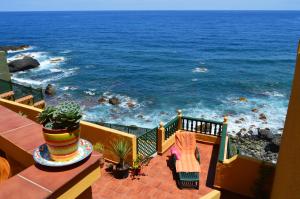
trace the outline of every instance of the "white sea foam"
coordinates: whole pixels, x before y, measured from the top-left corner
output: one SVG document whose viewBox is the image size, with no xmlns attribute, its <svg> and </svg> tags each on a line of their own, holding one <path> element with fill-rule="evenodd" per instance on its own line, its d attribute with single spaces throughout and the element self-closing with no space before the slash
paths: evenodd
<svg viewBox="0 0 300 199">
<path fill-rule="evenodd" d="M 92 90 L 88 90 L 83 92 L 88 95 L 93 96 L 95 95 L 95 92 L 91 91 Z"/>
<path fill-rule="evenodd" d="M 263 92 L 263 95 L 271 96 L 276 97 L 284 97 L 285 95 L 276 91 L 265 91 L 267 92 Z"/>
<path fill-rule="evenodd" d="M 229 123 L 228 127 L 228 131 L 233 134 L 238 132 L 244 128 L 248 130 L 251 128 L 270 128 L 279 129 L 283 128 L 286 112 L 287 103 L 282 103 L 275 99 L 271 99 L 265 100 L 250 98 L 248 102 L 242 103 L 233 103 L 229 101 L 223 101 L 223 103 L 213 109 L 208 108 L 200 103 L 197 106 L 184 109 L 183 108 L 183 112 L 187 115 L 200 118 L 212 119 L 213 120 L 222 121 L 224 115 L 228 115 Z M 266 121 L 259 119 L 261 113 L 265 114 L 267 118 Z M 257 112 L 252 112 L 251 110 L 255 108 L 259 111 Z M 230 110 L 227 109 L 230 108 Z"/>
<path fill-rule="evenodd" d="M 208 69 L 204 67 L 199 67 L 195 68 L 191 71 L 194 73 L 204 73 L 208 72 Z"/>
<path fill-rule="evenodd" d="M 68 86 L 64 86 L 60 89 L 64 91 L 70 90 L 73 91 L 79 89 L 76 87 Z"/>
<path fill-rule="evenodd" d="M 228 114 L 228 132 L 234 135 L 242 129 L 251 130 L 257 133 L 257 128 L 274 128 L 278 133 L 282 133 L 281 129 L 284 124 L 286 109 L 284 104 L 280 105 L 274 100 L 262 102 L 263 101 L 258 100 L 252 103 L 252 99 L 248 99 L 249 106 L 243 107 L 243 104 L 236 104 L 231 108 L 235 110 L 235 113 L 230 113 L 230 111 L 226 111 L 226 108 L 231 107 L 233 104 L 223 104 L 213 109 L 207 107 L 201 103 L 199 103 L 195 106 L 187 107 L 182 109 L 184 115 L 185 115 L 197 118 L 203 118 L 222 122 L 225 114 Z M 114 113 L 119 117 L 114 117 L 110 111 L 113 106 L 101 106 L 97 105 L 95 108 L 86 112 L 86 117 L 90 119 L 96 119 L 97 122 L 104 117 L 106 122 L 111 122 L 128 125 L 134 125 L 151 128 L 158 126 L 159 122 L 162 121 L 165 123 L 171 120 L 176 114 L 174 107 L 169 107 L 167 106 L 163 109 L 165 114 L 162 114 L 160 109 L 157 109 L 145 111 L 144 107 L 141 108 L 134 112 L 134 115 L 129 114 L 132 112 L 123 112 L 119 110 Z M 252 112 L 251 108 L 257 107 L 263 104 L 267 104 L 259 108 L 257 113 Z M 259 116 L 263 112 L 267 118 L 266 122 L 260 119 Z"/>
<path fill-rule="evenodd" d="M 8 50 L 7 53 L 14 53 L 23 52 L 34 49 L 34 47 L 33 46 L 29 46 L 29 47 L 19 50 Z"/>
<path fill-rule="evenodd" d="M 15 77 L 13 76 L 12 78 L 15 82 L 27 85 L 38 85 L 36 86 L 42 85 L 43 82 L 35 80 L 28 79 Z"/>
<path fill-rule="evenodd" d="M 102 96 L 108 99 L 115 97 L 119 99 L 120 101 L 120 103 L 118 107 L 120 107 L 127 110 L 135 110 L 141 107 L 142 105 L 143 104 L 139 104 L 137 100 L 132 98 L 128 96 L 117 94 L 109 92 L 104 92 Z M 103 105 L 109 106 L 113 106 L 108 103 L 107 103 Z"/>
<path fill-rule="evenodd" d="M 72 68 L 68 69 L 63 68 L 62 66 L 66 59 L 62 56 L 50 56 L 49 53 L 45 52 L 27 52 L 23 53 L 19 53 L 12 56 L 8 58 L 8 62 L 16 59 L 20 59 L 26 56 L 29 56 L 39 61 L 40 65 L 39 67 L 29 70 L 26 71 L 26 78 L 22 74 L 25 72 L 18 72 L 13 74 L 13 79 L 14 79 L 18 82 L 31 82 L 36 85 L 42 85 L 67 77 L 74 75 L 79 68 L 77 67 Z M 47 75 L 47 77 L 43 76 L 43 79 L 37 79 L 33 76 L 35 76 L 38 74 L 42 73 L 48 74 L 50 71 L 51 76 Z M 31 80 L 32 77 L 34 77 L 34 80 Z"/>
<path fill-rule="evenodd" d="M 28 52 L 24 53 L 19 53 L 12 56 L 9 56 L 7 60 L 8 60 L 8 62 L 18 59 L 21 59 L 25 57 L 26 56 L 31 57 L 38 60 L 38 61 L 42 61 L 47 59 L 48 57 L 46 52 Z"/>
<path fill-rule="evenodd" d="M 192 81 L 195 82 L 199 80 L 197 78 L 193 78 Z"/>
<path fill-rule="evenodd" d="M 54 73 L 61 72 L 64 70 L 57 68 L 50 68 L 49 70 Z"/>
</svg>

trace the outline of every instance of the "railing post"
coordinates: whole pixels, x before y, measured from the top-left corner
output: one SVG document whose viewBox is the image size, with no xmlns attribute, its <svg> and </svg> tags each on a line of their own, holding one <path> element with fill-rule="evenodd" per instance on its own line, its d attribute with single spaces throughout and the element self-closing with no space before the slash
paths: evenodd
<svg viewBox="0 0 300 199">
<path fill-rule="evenodd" d="M 181 110 L 177 110 L 178 124 L 177 130 L 181 130 L 182 128 L 182 111 Z"/>
<path fill-rule="evenodd" d="M 165 140 L 165 130 L 163 122 L 160 122 L 157 134 L 157 150 L 158 154 L 160 154 L 161 155 L 163 151 L 163 144 Z"/>
<path fill-rule="evenodd" d="M 228 117 L 226 116 L 224 116 L 223 126 L 224 125 L 226 124 L 227 127 L 228 121 Z M 227 133 L 227 128 L 226 130 L 226 135 Z"/>
<path fill-rule="evenodd" d="M 221 135 L 221 137 L 219 151 L 219 156 L 218 158 L 220 162 L 222 162 L 226 159 L 227 151 L 227 140 L 228 142 L 227 135 L 227 131 L 228 119 L 225 115 L 224 119 L 223 124 Z"/>
</svg>

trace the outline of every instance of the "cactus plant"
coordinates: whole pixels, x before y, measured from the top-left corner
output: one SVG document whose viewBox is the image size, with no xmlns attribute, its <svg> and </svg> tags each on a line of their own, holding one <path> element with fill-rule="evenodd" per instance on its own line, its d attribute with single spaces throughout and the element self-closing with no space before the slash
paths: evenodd
<svg viewBox="0 0 300 199">
<path fill-rule="evenodd" d="M 39 122 L 44 125 L 44 127 L 51 129 L 66 129 L 69 131 L 71 131 L 77 128 L 78 128 L 80 119 L 81 119 L 82 115 L 80 107 L 77 103 L 69 101 L 67 101 L 61 103 L 55 107 L 51 106 L 47 107 L 43 112 L 42 111 L 38 117 Z"/>
</svg>

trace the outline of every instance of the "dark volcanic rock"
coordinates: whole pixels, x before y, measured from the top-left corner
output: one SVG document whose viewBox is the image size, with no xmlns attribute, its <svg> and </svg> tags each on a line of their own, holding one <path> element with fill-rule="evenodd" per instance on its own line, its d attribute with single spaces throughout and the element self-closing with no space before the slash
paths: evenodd
<svg viewBox="0 0 300 199">
<path fill-rule="evenodd" d="M 237 148 L 240 154 L 243 155 L 250 156 L 264 161 L 276 163 L 277 162 L 278 154 L 280 147 L 281 134 L 277 134 L 274 130 L 266 128 L 267 129 L 258 129 L 259 134 L 258 135 L 250 134 L 237 133 L 236 136 L 230 136 L 232 145 L 231 147 L 236 148 Z M 241 129 L 241 131 L 244 131 L 244 129 Z"/>
<path fill-rule="evenodd" d="M 51 96 L 55 95 L 56 91 L 53 85 L 49 84 L 48 84 L 45 90 L 45 94 Z"/>
<path fill-rule="evenodd" d="M 115 96 L 109 99 L 109 103 L 113 105 L 119 105 L 120 104 L 120 100 L 116 97 Z"/>
<path fill-rule="evenodd" d="M 7 51 L 11 50 L 11 51 L 26 50 L 24 49 L 31 47 L 28 45 L 22 45 L 18 46 L 0 46 L 0 51 Z"/>
<path fill-rule="evenodd" d="M 263 113 L 262 112 L 259 116 L 259 119 L 266 121 L 267 119 L 266 115 Z"/>
<path fill-rule="evenodd" d="M 37 60 L 32 58 L 33 57 L 27 57 L 27 56 L 22 59 L 18 59 L 10 62 L 9 64 L 8 62 L 9 70 L 9 71 L 13 73 L 14 72 L 22 71 L 38 67 L 40 64 Z"/>
<path fill-rule="evenodd" d="M 270 129 L 266 128 L 264 129 L 259 129 L 258 134 L 259 137 L 266 140 L 271 141 L 274 137 L 273 133 Z"/>
<path fill-rule="evenodd" d="M 107 99 L 103 96 L 99 98 L 98 101 L 101 105 L 102 104 L 106 103 Z"/>
</svg>

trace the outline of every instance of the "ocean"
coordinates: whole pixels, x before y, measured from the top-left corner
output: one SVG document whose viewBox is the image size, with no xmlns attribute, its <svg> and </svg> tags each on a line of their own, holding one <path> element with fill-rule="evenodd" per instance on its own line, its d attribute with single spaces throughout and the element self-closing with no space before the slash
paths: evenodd
<svg viewBox="0 0 300 199">
<path fill-rule="evenodd" d="M 62 100 L 75 100 L 81 104 L 84 112 L 84 119 L 88 120 L 146 127 L 150 128 L 158 125 L 160 121 L 167 122 L 176 115 L 176 110 L 181 109 L 184 115 L 222 121 L 224 115 L 228 115 L 230 132 L 235 133 L 244 128 L 272 128 L 280 133 L 284 125 L 293 76 L 298 41 L 300 37 L 300 12 L 296 11 L 92 11 L 88 12 L 0 12 L 0 46 L 27 44 L 31 47 L 23 51 L 8 52 L 9 61 L 24 55 L 30 55 L 37 59 L 41 64 L 38 68 L 12 74 L 13 81 L 29 85 L 46 87 L 48 83 L 56 86 L 57 94 L 53 97 L 46 97 L 48 104 L 54 104 Z M 117 107 L 107 103 L 99 105 L 98 100 L 101 96 L 117 96 L 122 103 Z M 267 121 L 259 119 L 261 113 L 265 114 Z M 240 97 L 247 98 L 246 102 L 240 101 Z M 251 109 L 257 109 L 254 113 Z"/>
</svg>

